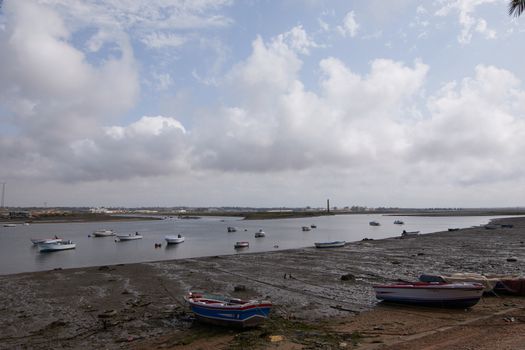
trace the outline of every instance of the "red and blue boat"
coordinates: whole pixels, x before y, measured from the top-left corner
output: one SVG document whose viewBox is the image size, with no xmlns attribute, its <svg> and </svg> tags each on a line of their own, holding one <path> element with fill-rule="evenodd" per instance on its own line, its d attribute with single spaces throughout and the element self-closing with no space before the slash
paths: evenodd
<svg viewBox="0 0 525 350">
<path fill-rule="evenodd" d="M 405 282 L 386 285 L 377 285 L 373 286 L 376 294 L 376 298 L 384 301 L 427 306 L 448 307 L 458 307 L 465 308 L 473 306 L 478 303 L 483 293 L 484 288 L 483 285 L 476 283 L 465 283 L 418 282 L 408 283 Z"/>
<path fill-rule="evenodd" d="M 192 311 L 197 319 L 204 322 L 219 325 L 230 326 L 234 326 L 243 328 L 256 326 L 268 319 L 272 304 L 269 300 L 244 300 L 235 298 L 231 298 L 227 296 L 205 294 L 197 292 L 190 292 L 186 298 Z"/>
</svg>

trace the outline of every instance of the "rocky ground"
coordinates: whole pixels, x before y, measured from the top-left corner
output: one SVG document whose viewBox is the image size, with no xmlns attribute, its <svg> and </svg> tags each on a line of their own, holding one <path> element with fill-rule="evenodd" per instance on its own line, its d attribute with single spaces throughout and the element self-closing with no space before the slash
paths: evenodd
<svg viewBox="0 0 525 350">
<path fill-rule="evenodd" d="M 0 349 L 25 348 L 37 349 L 62 348 L 107 349 L 129 348 L 142 349 L 234 349 L 268 348 L 275 349 L 330 349 L 334 348 L 389 349 L 519 349 L 525 340 L 525 298 L 504 296 L 484 297 L 479 304 L 468 310 L 450 310 L 377 304 L 372 288 L 373 284 L 399 280 L 415 280 L 422 273 L 474 272 L 523 275 L 525 267 L 525 218 L 502 219 L 515 227 L 490 230 L 481 227 L 424 235 L 406 239 L 395 238 L 354 242 L 342 248 L 320 250 L 312 248 L 226 256 L 51 271 L 0 276 Z M 274 302 L 271 319 L 262 326 L 252 330 L 242 331 L 204 325 L 194 322 L 182 296 L 192 288 L 242 297 L 268 298 Z"/>
</svg>

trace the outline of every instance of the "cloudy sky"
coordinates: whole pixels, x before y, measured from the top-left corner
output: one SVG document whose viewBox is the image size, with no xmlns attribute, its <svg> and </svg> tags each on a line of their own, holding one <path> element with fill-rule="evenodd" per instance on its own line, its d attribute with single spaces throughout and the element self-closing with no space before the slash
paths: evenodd
<svg viewBox="0 0 525 350">
<path fill-rule="evenodd" d="M 0 12 L 0 182 L 6 182 L 6 204 L 12 206 L 181 206 L 323 206 L 328 197 L 335 206 L 473 207 L 525 205 L 525 69 L 523 62 L 525 17 L 515 19 L 507 15 L 507 0 L 318 0 L 116 0 L 94 1 L 72 0 L 4 0 Z"/>
</svg>

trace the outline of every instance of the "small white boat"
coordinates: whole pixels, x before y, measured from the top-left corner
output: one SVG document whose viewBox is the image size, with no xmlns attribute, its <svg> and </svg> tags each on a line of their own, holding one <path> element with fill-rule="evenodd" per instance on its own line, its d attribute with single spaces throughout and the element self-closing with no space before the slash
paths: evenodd
<svg viewBox="0 0 525 350">
<path fill-rule="evenodd" d="M 311 227 L 307 226 L 303 226 L 302 229 L 302 231 L 310 231 L 311 229 Z"/>
<path fill-rule="evenodd" d="M 139 233 L 134 233 L 136 234 L 121 235 L 117 235 L 118 240 L 121 241 L 128 241 L 142 239 L 143 237 L 144 236 L 137 234 Z"/>
<path fill-rule="evenodd" d="M 341 247 L 345 246 L 346 242 L 347 241 L 333 241 L 331 242 L 316 242 L 314 243 L 316 248 L 330 248 Z"/>
<path fill-rule="evenodd" d="M 171 235 L 165 237 L 166 242 L 169 244 L 177 244 L 181 243 L 185 241 L 185 237 L 180 235 L 175 236 L 171 236 Z"/>
<path fill-rule="evenodd" d="M 412 283 L 399 283 L 387 285 L 377 285 L 373 286 L 377 299 L 392 302 L 413 304 L 429 306 L 454 307 L 460 307 L 464 308 L 473 306 L 479 301 L 483 293 L 483 285 L 476 283 L 463 283 L 416 282 Z"/>
<path fill-rule="evenodd" d="M 107 229 L 100 229 L 93 232 L 93 234 L 94 237 L 102 237 L 115 236 L 115 232 L 113 230 Z"/>
<path fill-rule="evenodd" d="M 265 237 L 265 232 L 261 229 L 259 229 L 259 231 L 255 233 L 255 238 L 260 238 Z"/>
<path fill-rule="evenodd" d="M 16 227 L 16 224 L 4 224 L 3 227 Z"/>
<path fill-rule="evenodd" d="M 396 220 L 395 219 L 394 224 L 399 225 L 404 225 L 404 222 L 401 220 Z"/>
<path fill-rule="evenodd" d="M 47 238 L 43 239 L 31 239 L 31 241 L 34 245 L 38 245 L 44 243 L 53 243 L 60 242 L 63 240 L 60 238 Z"/>
<path fill-rule="evenodd" d="M 234 248 L 242 248 L 249 247 L 249 242 L 245 241 L 239 241 L 241 242 L 237 242 L 234 244 Z"/>
<path fill-rule="evenodd" d="M 380 226 L 380 223 L 376 221 L 370 221 L 369 224 L 371 226 Z"/>
<path fill-rule="evenodd" d="M 38 244 L 38 248 L 40 252 L 50 252 L 64 250 L 75 249 L 77 245 L 70 240 L 65 241 L 61 240 L 54 242 L 48 241 Z"/>
</svg>

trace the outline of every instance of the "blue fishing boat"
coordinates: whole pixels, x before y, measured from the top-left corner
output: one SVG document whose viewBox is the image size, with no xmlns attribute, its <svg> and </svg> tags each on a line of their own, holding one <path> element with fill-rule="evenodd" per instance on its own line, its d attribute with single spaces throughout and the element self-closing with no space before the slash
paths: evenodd
<svg viewBox="0 0 525 350">
<path fill-rule="evenodd" d="M 272 305 L 271 301 L 249 300 L 245 300 L 219 295 L 212 295 L 195 292 L 190 292 L 186 298 L 192 311 L 198 320 L 213 324 L 229 326 L 234 326 L 243 328 L 256 326 L 264 321 L 268 318 Z"/>
</svg>

